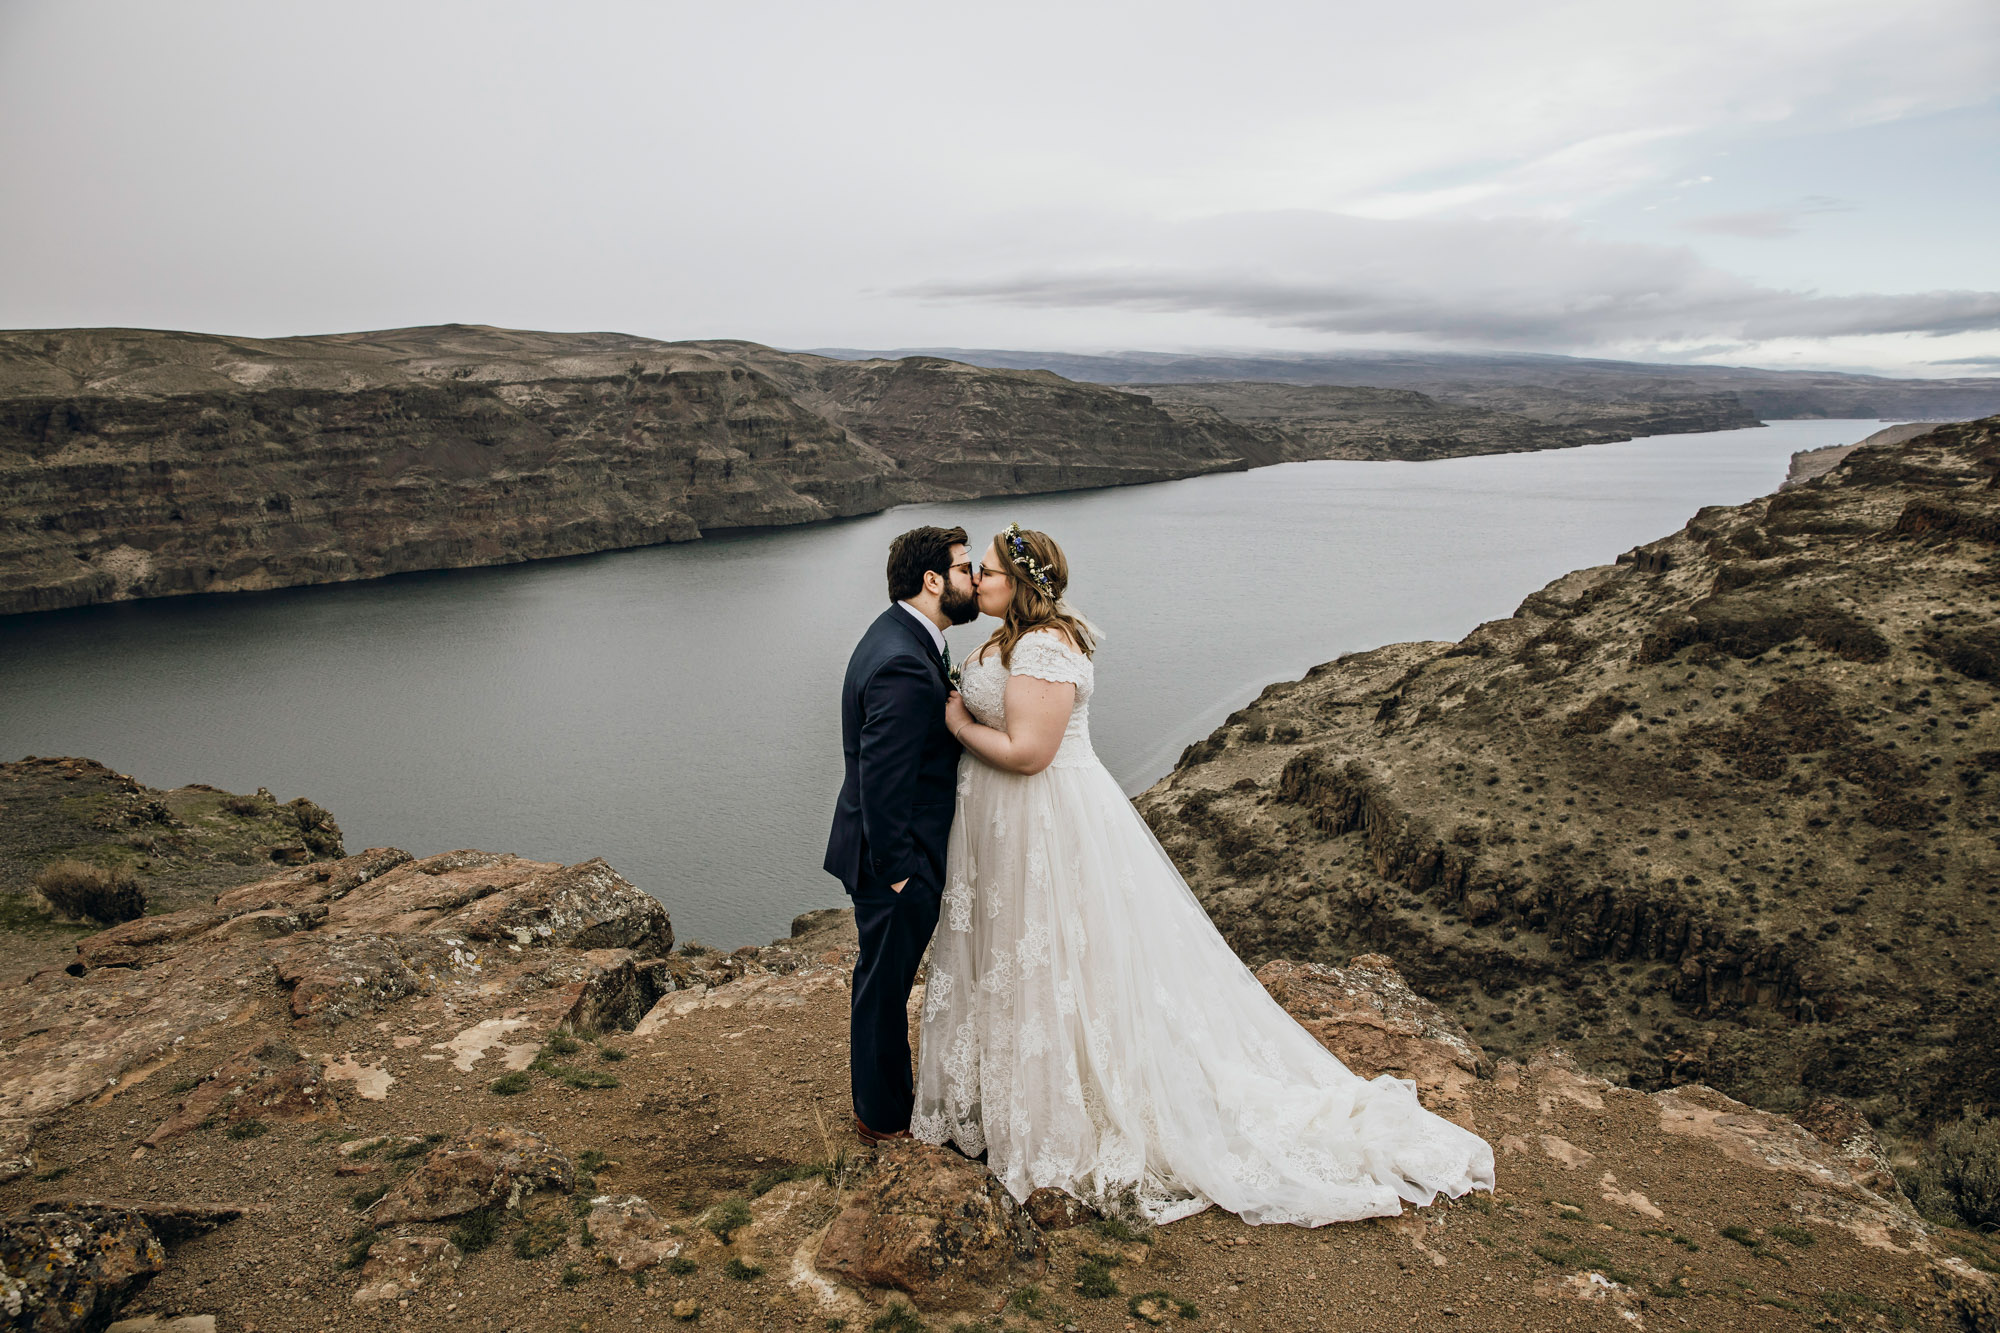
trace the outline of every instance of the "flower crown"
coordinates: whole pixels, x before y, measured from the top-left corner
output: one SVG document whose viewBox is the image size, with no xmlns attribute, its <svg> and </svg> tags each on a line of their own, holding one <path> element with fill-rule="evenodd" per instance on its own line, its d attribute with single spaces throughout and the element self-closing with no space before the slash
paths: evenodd
<svg viewBox="0 0 2000 1333">
<path fill-rule="evenodd" d="M 1008 544 L 1010 560 L 1024 572 L 1043 594 L 1053 599 L 1056 595 L 1051 574 L 1029 552 L 1017 522 L 1011 522 L 1002 535 Z"/>
</svg>

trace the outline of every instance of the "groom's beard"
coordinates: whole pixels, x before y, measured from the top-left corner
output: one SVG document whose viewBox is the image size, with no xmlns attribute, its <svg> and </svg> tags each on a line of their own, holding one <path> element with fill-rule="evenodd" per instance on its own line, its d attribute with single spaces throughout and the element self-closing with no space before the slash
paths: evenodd
<svg viewBox="0 0 2000 1333">
<path fill-rule="evenodd" d="M 953 626 L 964 625 L 976 619 L 979 614 L 977 592 L 960 596 L 956 588 L 948 583 L 940 595 L 939 610 Z"/>
</svg>

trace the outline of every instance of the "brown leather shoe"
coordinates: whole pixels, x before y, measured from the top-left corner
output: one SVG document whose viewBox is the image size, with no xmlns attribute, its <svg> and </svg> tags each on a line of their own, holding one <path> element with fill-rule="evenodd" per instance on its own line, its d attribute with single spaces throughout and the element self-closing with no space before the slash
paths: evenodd
<svg viewBox="0 0 2000 1333">
<path fill-rule="evenodd" d="M 856 1116 L 854 1123 L 856 1131 L 865 1143 L 872 1145 L 896 1139 L 907 1139 L 912 1137 L 907 1129 L 888 1133 L 872 1130 Z"/>
</svg>

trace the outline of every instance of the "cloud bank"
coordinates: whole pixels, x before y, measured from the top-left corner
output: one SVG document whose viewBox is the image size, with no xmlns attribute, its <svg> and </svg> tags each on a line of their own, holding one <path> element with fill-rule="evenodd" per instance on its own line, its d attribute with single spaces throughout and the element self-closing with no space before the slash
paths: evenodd
<svg viewBox="0 0 2000 1333">
<path fill-rule="evenodd" d="M 1229 218 L 1126 239 L 1117 249 L 1142 258 L 1114 261 L 1101 257 L 999 274 L 943 278 L 911 285 L 899 293 L 916 299 L 1054 309 L 1110 308 L 1159 314 L 1216 314 L 1328 334 L 1409 336 L 1448 344 L 1584 349 L 1916 334 L 1934 336 L 2000 330 L 2000 292 L 1973 290 L 1841 294 L 1788 290 L 1754 282 L 1703 262 L 1690 249 L 1598 241 L 1571 223 L 1526 219 L 1391 222 L 1333 215 Z"/>
</svg>

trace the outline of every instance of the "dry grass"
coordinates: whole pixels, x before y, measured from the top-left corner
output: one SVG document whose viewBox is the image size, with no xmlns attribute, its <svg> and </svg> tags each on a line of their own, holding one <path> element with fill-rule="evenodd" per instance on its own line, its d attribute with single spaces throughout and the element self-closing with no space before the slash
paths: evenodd
<svg viewBox="0 0 2000 1333">
<path fill-rule="evenodd" d="M 48 865 L 36 876 L 35 887 L 58 916 L 113 925 L 143 916 L 147 898 L 136 877 L 130 871 L 108 868 L 73 859 L 62 859 Z"/>
</svg>

